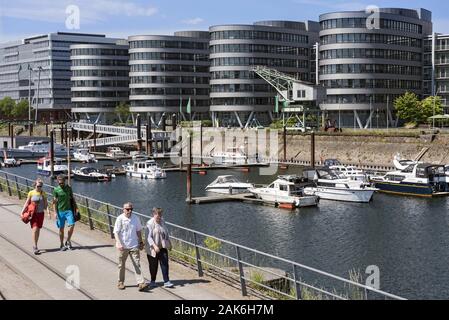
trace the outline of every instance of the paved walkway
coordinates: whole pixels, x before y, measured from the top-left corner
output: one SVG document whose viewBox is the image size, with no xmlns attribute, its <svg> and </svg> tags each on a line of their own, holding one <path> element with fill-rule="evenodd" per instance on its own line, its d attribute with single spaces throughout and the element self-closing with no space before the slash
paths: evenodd
<svg viewBox="0 0 449 320">
<path fill-rule="evenodd" d="M 75 250 L 63 252 L 59 251 L 59 239 L 54 221 L 46 219 L 40 236 L 39 247 L 45 252 L 37 257 L 32 254 L 31 230 L 29 226 L 20 221 L 19 214 L 22 208 L 22 203 L 17 200 L 0 193 L 0 299 L 68 299 L 73 300 L 96 299 L 106 299 L 187 300 L 210 300 L 243 299 L 239 290 L 209 277 L 199 278 L 195 271 L 174 262 L 170 262 L 170 277 L 176 288 L 166 289 L 160 286 L 162 282 L 160 270 L 157 281 L 159 287 L 143 292 L 138 292 L 131 263 L 128 261 L 126 277 L 126 290 L 120 291 L 116 288 L 117 280 L 116 250 L 113 241 L 105 234 L 99 231 L 92 231 L 82 224 L 77 225 L 72 243 Z M 69 275 L 74 274 L 74 266 L 78 268 L 80 276 L 80 289 L 67 289 L 66 280 Z M 146 256 L 142 253 L 141 258 L 144 275 L 148 280 L 149 272 Z"/>
</svg>

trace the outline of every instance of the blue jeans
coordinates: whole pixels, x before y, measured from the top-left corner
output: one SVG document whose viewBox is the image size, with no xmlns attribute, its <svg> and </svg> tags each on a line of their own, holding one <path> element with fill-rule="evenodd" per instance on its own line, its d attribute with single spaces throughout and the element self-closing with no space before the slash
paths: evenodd
<svg viewBox="0 0 449 320">
<path fill-rule="evenodd" d="M 164 282 L 168 282 L 169 280 L 169 273 L 168 254 L 168 250 L 166 249 L 160 249 L 160 252 L 156 254 L 156 258 L 149 255 L 147 255 L 151 277 L 151 281 L 156 281 L 156 278 L 158 270 L 158 261 L 160 264 L 161 268 Z"/>
</svg>

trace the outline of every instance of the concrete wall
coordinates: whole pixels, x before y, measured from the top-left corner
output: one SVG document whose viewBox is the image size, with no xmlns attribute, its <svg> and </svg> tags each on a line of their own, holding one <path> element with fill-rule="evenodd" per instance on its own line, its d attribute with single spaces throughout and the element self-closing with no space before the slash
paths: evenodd
<svg viewBox="0 0 449 320">
<path fill-rule="evenodd" d="M 425 135 L 413 137 L 401 136 L 361 136 L 339 135 L 316 135 L 316 147 L 315 158 L 318 163 L 327 159 L 338 159 L 343 163 L 364 166 L 370 166 L 393 167 L 393 158 L 398 152 L 403 159 L 413 159 L 426 147 L 431 148 L 422 161 L 439 164 L 449 164 L 449 135 L 444 134 L 435 136 L 433 140 L 430 135 Z M 243 131 L 239 129 L 228 129 L 226 138 L 223 130 L 206 128 L 203 134 L 203 156 L 210 154 L 212 148 L 211 137 L 215 136 L 216 141 L 223 141 L 223 149 L 245 145 L 245 138 L 250 133 L 254 138 L 256 130 Z M 310 135 L 287 135 L 287 160 L 308 162 L 311 158 L 311 140 Z M 254 150 L 261 155 L 265 146 L 267 150 L 270 144 L 268 139 L 262 135 L 262 131 L 259 131 L 257 147 L 251 142 L 245 146 L 245 150 Z M 279 131 L 278 140 L 278 158 L 283 161 L 283 142 L 282 131 Z M 200 150 L 199 133 L 195 133 L 193 141 L 193 154 L 198 155 Z M 183 154 L 187 156 L 187 141 L 184 146 Z M 237 138 L 233 143 L 233 136 Z M 217 149 L 219 151 L 220 142 Z"/>
</svg>

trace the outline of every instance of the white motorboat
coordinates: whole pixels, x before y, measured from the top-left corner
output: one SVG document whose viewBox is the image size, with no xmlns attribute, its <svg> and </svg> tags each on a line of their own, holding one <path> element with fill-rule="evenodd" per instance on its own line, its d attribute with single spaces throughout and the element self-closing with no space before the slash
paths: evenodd
<svg viewBox="0 0 449 320">
<path fill-rule="evenodd" d="M 38 174 L 45 176 L 50 176 L 51 174 L 51 160 L 49 157 L 45 157 L 38 160 L 37 164 L 37 168 Z M 59 158 L 55 158 L 54 161 L 53 170 L 53 174 L 56 175 L 63 174 L 67 174 L 68 172 L 68 167 L 62 163 L 63 160 Z"/>
<path fill-rule="evenodd" d="M 375 186 L 380 192 L 400 195 L 426 197 L 446 196 L 449 195 L 449 187 L 444 165 L 434 165 L 422 163 L 416 163 L 411 165 L 403 170 L 388 172 L 385 176 L 372 178 L 371 180 Z"/>
<path fill-rule="evenodd" d="M 216 164 L 227 164 L 242 165 L 252 163 L 257 163 L 256 157 L 249 157 L 244 151 L 244 147 L 242 146 L 238 148 L 229 148 L 224 152 L 220 152 L 212 153 L 211 156 Z"/>
<path fill-rule="evenodd" d="M 354 166 L 349 166 L 337 165 L 335 166 L 330 166 L 329 169 L 333 170 L 348 178 L 352 180 L 359 181 L 367 183 L 369 182 L 368 176 L 361 170 Z"/>
<path fill-rule="evenodd" d="M 314 181 L 315 186 L 307 187 L 304 190 L 305 194 L 319 196 L 321 199 L 337 201 L 363 203 L 368 203 L 372 200 L 373 196 L 378 189 L 367 186 L 365 182 L 352 180 L 328 168 L 322 169 L 311 169 L 303 171 L 303 176 L 310 181 Z"/>
<path fill-rule="evenodd" d="M 97 169 L 92 167 L 84 167 L 82 168 L 77 168 L 73 170 L 74 178 L 75 180 L 87 182 L 106 182 L 111 181 L 112 178 L 110 174 L 104 173 Z"/>
<path fill-rule="evenodd" d="M 297 176 L 281 176 L 267 187 L 259 188 L 250 188 L 249 191 L 259 199 L 261 199 L 265 201 L 274 203 L 280 206 L 286 204 L 293 205 L 298 208 L 303 207 L 317 206 L 319 202 L 319 197 L 315 195 L 306 195 L 304 192 L 304 180 Z"/>
<path fill-rule="evenodd" d="M 106 154 L 106 157 L 117 159 L 129 157 L 129 155 L 122 151 L 121 148 L 117 147 L 108 147 Z"/>
<path fill-rule="evenodd" d="M 33 158 L 46 157 L 50 152 L 50 141 L 39 141 L 32 141 L 27 144 L 29 145 L 21 146 L 17 147 L 19 148 L 11 149 L 2 149 L 5 151 L 12 157 L 23 159 L 24 158 Z M 67 156 L 67 147 L 61 144 L 54 143 L 54 155 L 56 156 L 63 157 Z M 70 148 L 70 154 L 73 154 L 73 150 Z"/>
<path fill-rule="evenodd" d="M 74 159 L 80 161 L 84 163 L 98 162 L 96 159 L 95 155 L 91 154 L 88 149 L 77 149 L 73 154 Z"/>
<path fill-rule="evenodd" d="M 21 166 L 21 161 L 17 161 L 17 160 L 13 158 L 9 158 L 7 155 L 6 151 L 4 151 L 3 154 L 3 160 L 4 161 L 0 162 L 0 167 L 10 168 L 11 167 L 17 167 Z"/>
<path fill-rule="evenodd" d="M 206 187 L 206 191 L 211 192 L 223 194 L 230 194 L 245 193 L 249 191 L 247 190 L 254 187 L 254 184 L 246 183 L 242 182 L 233 176 L 228 175 L 226 176 L 220 176 L 214 181 Z"/>
<path fill-rule="evenodd" d="M 137 161 L 132 164 L 127 164 L 125 167 L 126 174 L 131 177 L 135 177 L 143 179 L 165 179 L 167 176 L 165 171 L 157 165 L 156 161 L 152 160 L 147 160 L 145 161 Z"/>
</svg>

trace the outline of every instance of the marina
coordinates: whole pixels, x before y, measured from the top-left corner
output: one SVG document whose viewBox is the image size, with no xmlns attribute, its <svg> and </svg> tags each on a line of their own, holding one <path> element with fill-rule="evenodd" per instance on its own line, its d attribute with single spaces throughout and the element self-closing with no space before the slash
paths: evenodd
<svg viewBox="0 0 449 320">
<path fill-rule="evenodd" d="M 205 193 L 205 188 L 220 176 L 229 175 L 229 170 L 218 169 L 210 171 L 206 176 L 192 175 L 192 205 L 186 203 L 185 192 L 186 173 L 181 171 L 167 172 L 167 179 L 157 181 L 134 179 L 124 176 L 117 176 L 111 183 L 101 184 L 72 181 L 74 189 L 78 194 L 93 195 L 99 199 L 119 205 L 131 199 L 139 212 L 147 212 L 149 207 L 158 206 L 164 207 L 169 221 L 228 239 L 233 239 L 238 243 L 281 256 L 344 276 L 352 269 L 364 270 L 367 265 L 377 264 L 385 273 L 382 279 L 384 290 L 409 298 L 425 298 L 440 297 L 445 294 L 449 295 L 449 282 L 441 281 L 441 274 L 427 273 L 429 267 L 444 270 L 449 259 L 444 247 L 448 244 L 449 234 L 446 229 L 448 198 L 423 199 L 411 197 L 401 197 L 377 193 L 373 202 L 366 204 L 350 203 L 321 200 L 317 207 L 305 208 L 276 208 L 275 204 L 260 200 L 248 193 L 233 195 L 214 195 Z M 232 175 L 241 181 L 250 181 L 257 185 L 269 185 L 277 176 L 260 176 L 257 169 L 246 172 L 232 170 Z M 35 165 L 23 165 L 22 167 L 4 169 L 8 172 L 32 178 L 36 178 Z M 92 164 L 93 167 L 101 168 L 108 166 L 117 168 L 126 163 L 107 160 Z M 303 168 L 290 166 L 287 170 L 282 170 L 283 175 L 301 175 Z M 415 290 L 417 285 L 427 288 L 425 292 Z M 268 247 L 264 244 L 268 242 L 273 243 Z M 251 237 L 244 236 L 250 231 Z M 54 183 L 44 178 L 49 183 Z"/>
</svg>

